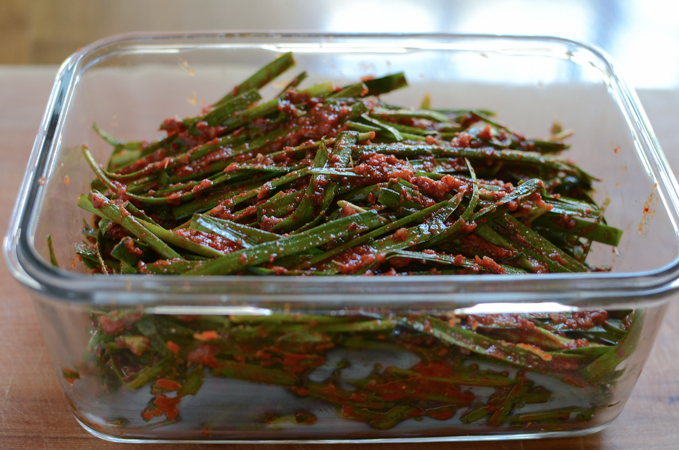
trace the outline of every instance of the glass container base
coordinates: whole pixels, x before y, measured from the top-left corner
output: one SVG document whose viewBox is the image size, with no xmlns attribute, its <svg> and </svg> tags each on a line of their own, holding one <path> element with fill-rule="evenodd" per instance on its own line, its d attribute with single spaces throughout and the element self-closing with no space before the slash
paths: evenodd
<svg viewBox="0 0 679 450">
<path fill-rule="evenodd" d="M 536 433 L 477 435 L 461 435 L 426 437 L 421 436 L 365 439 L 284 439 L 278 440 L 274 439 L 256 440 L 234 439 L 213 439 L 209 437 L 202 439 L 149 439 L 129 438 L 109 435 L 98 431 L 86 424 L 74 415 L 75 420 L 88 432 L 95 437 L 111 442 L 122 443 L 141 443 L 145 444 L 160 443 L 171 443 L 175 444 L 184 443 L 219 444 L 349 444 L 412 443 L 461 442 L 498 441 L 555 438 L 568 438 L 585 436 L 599 432 L 606 428 L 613 420 L 598 426 L 569 431 L 560 431 Z"/>
</svg>

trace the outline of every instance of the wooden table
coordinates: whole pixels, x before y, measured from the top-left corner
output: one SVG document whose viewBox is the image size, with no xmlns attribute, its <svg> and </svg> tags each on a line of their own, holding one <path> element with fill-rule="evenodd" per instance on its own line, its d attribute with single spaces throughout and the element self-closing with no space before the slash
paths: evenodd
<svg viewBox="0 0 679 450">
<path fill-rule="evenodd" d="M 68 409 L 40 331 L 29 295 L 8 273 L 4 259 L 0 257 L 0 449 L 112 449 L 117 448 L 153 450 L 158 449 L 209 448 L 205 445 L 128 445 L 105 442 L 92 437 L 76 423 Z M 620 417 L 603 432 L 580 438 L 460 444 L 375 444 L 351 447 L 352 449 L 367 448 L 375 450 L 405 448 L 434 449 L 491 449 L 496 450 L 523 449 L 635 449 L 654 450 L 679 448 L 679 328 L 679 303 L 674 302 L 659 332 L 658 341 L 632 395 Z M 15 199 L 52 84 L 56 67 L 0 67 L 0 211 L 0 235 L 4 236 Z M 679 122 L 679 91 L 643 91 L 640 96 L 673 167 L 679 169 L 679 134 L 675 131 Z M 341 449 L 350 447 L 339 445 L 280 445 L 277 449 Z M 232 444 L 231 449 L 247 447 Z"/>
</svg>

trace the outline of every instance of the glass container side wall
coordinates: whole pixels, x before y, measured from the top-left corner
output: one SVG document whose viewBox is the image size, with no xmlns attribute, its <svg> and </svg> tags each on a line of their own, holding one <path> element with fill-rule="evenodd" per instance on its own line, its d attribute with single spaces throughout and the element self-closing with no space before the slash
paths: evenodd
<svg viewBox="0 0 679 450">
<path fill-rule="evenodd" d="M 594 356 L 597 350 L 548 352 L 529 360 L 520 359 L 508 364 L 500 350 L 486 351 L 477 346 L 466 351 L 463 337 L 452 332 L 446 339 L 417 334 L 416 316 L 374 311 L 358 317 L 346 310 L 286 311 L 269 316 L 235 315 L 180 316 L 143 314 L 141 309 L 102 311 L 35 296 L 39 319 L 66 396 L 74 414 L 81 422 L 110 438 L 150 440 L 302 440 L 404 438 L 488 439 L 502 435 L 579 434 L 607 424 L 621 412 L 647 359 L 667 305 L 638 309 L 624 340 Z M 491 339 L 511 339 L 513 334 L 498 334 L 487 325 L 500 320 L 500 315 L 456 316 L 442 310 L 426 314 L 435 330 L 481 321 L 478 330 Z M 312 316 L 318 324 L 301 332 L 296 322 Z M 622 315 L 609 311 L 609 322 Z M 448 316 L 448 324 L 432 318 Z M 504 414 L 492 413 L 499 406 Z M 537 312 L 533 317 L 551 317 Z M 590 333 L 602 333 L 596 327 Z"/>
</svg>

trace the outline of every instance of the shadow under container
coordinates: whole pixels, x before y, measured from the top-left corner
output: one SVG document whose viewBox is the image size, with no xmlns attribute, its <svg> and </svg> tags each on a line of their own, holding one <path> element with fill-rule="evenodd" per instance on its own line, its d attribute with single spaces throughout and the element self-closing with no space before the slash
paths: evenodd
<svg viewBox="0 0 679 450">
<path fill-rule="evenodd" d="M 73 55 L 60 69 L 32 154 L 4 248 L 11 272 L 31 291 L 44 335 L 72 412 L 86 429 L 100 438 L 123 441 L 328 442 L 471 440 L 576 436 L 601 430 L 621 412 L 649 353 L 678 276 L 677 185 L 635 94 L 625 85 L 609 61 L 596 49 L 558 38 L 436 35 L 398 35 L 214 34 L 122 35 L 94 43 Z M 597 204 L 609 199 L 606 221 L 625 232 L 617 249 L 594 245 L 588 263 L 613 266 L 612 272 L 507 276 L 444 275 L 435 277 L 275 277 L 223 276 L 211 277 L 91 276 L 74 258 L 73 244 L 82 241 L 81 226 L 90 216 L 76 207 L 77 196 L 88 191 L 92 175 L 79 149 L 85 143 L 98 161 L 107 160 L 111 149 L 92 130 L 93 121 L 123 141 L 158 138 L 147 133 L 169 116 L 191 116 L 279 54 L 294 51 L 298 71 L 280 77 L 283 83 L 303 69 L 309 74 L 309 85 L 331 79 L 338 86 L 368 75 L 404 72 L 411 87 L 383 96 L 390 103 L 414 106 L 429 92 L 434 108 L 495 110 L 501 122 L 528 135 L 546 135 L 554 120 L 575 131 L 567 157 L 601 180 L 595 184 Z M 526 317 L 565 317 L 582 310 L 604 310 L 625 336 L 596 355 L 573 352 L 527 353 L 510 365 L 497 358 L 498 349 L 475 336 L 463 319 L 466 315 L 517 314 Z M 103 313 L 112 329 L 129 326 L 150 338 L 145 367 L 117 365 L 98 359 L 93 350 L 106 344 L 101 332 Z M 220 361 L 178 365 L 167 341 L 194 339 L 196 334 L 217 329 L 230 339 L 248 343 Z M 46 235 L 52 235 L 57 259 L 72 270 L 57 270 L 48 263 Z M 274 96 L 282 87 L 274 84 L 262 90 L 264 98 Z M 323 331 L 335 330 L 342 337 L 329 339 Z M 182 387 L 159 381 L 170 377 Z M 501 334 L 493 342 L 506 342 Z"/>
</svg>

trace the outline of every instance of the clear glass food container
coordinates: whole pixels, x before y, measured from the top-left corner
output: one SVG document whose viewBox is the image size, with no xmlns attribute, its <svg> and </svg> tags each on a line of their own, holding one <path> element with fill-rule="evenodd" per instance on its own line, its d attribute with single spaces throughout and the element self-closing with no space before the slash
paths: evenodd
<svg viewBox="0 0 679 450">
<path fill-rule="evenodd" d="M 42 330 L 73 414 L 91 434 L 114 441 L 328 442 L 474 440 L 582 435 L 601 430 L 621 412 L 649 353 L 678 277 L 677 184 L 638 100 L 600 50 L 560 38 L 438 35 L 196 34 L 119 35 L 84 47 L 67 60 L 59 71 L 33 151 L 4 247 L 11 273 L 31 291 Z M 77 195 L 88 192 L 92 174 L 79 149 L 85 143 L 98 161 L 106 160 L 112 149 L 91 129 L 94 121 L 122 140 L 156 139 L 147 132 L 168 117 L 193 115 L 282 52 L 294 51 L 298 69 L 308 71 L 310 84 L 330 80 L 338 86 L 365 76 L 405 71 L 410 87 L 384 96 L 388 102 L 414 107 L 430 92 L 433 108 L 481 108 L 495 111 L 502 122 L 529 135 L 546 135 L 554 120 L 575 131 L 567 157 L 598 177 L 596 202 L 609 198 L 606 221 L 625 232 L 617 249 L 594 245 L 588 263 L 613 266 L 611 272 L 506 276 L 444 275 L 433 277 L 277 277 L 227 276 L 208 277 L 91 275 L 74 258 L 73 244 L 81 241 L 81 224 L 91 216 L 76 206 Z M 92 320 L 105 312 L 110 322 L 131 326 L 146 321 L 165 337 L 196 325 L 255 333 L 268 323 L 295 323 L 301 316 L 322 324 L 340 320 L 377 326 L 369 340 L 357 332 L 323 353 L 312 371 L 281 378 L 282 361 L 254 367 L 245 356 L 183 376 L 181 392 L 157 385 L 166 374 L 161 357 L 151 358 L 142 378 L 138 366 L 120 380 L 110 380 L 93 354 Z M 492 314 L 563 315 L 585 310 L 606 310 L 613 321 L 634 309 L 625 338 L 604 355 L 570 373 L 554 365 L 513 366 L 464 348 L 459 341 L 435 343 L 436 352 L 456 354 L 459 371 L 438 372 L 424 357 L 417 338 L 404 343 L 400 326 L 382 326 L 392 319 L 420 314 L 455 317 Z M 407 393 L 394 394 L 395 403 L 370 406 L 364 382 L 371 374 L 377 377 L 395 376 L 388 381 Z M 447 401 L 418 398 L 417 387 L 430 383 Z M 70 270 L 57 270 L 50 265 L 46 237 L 52 235 L 57 259 Z M 152 405 L 160 394 L 169 404 L 159 410 Z M 273 96 L 282 86 L 271 84 L 262 93 Z M 524 389 L 520 402 L 508 401 L 518 388 Z M 286 83 L 295 74 L 285 73 L 278 82 Z"/>
</svg>

